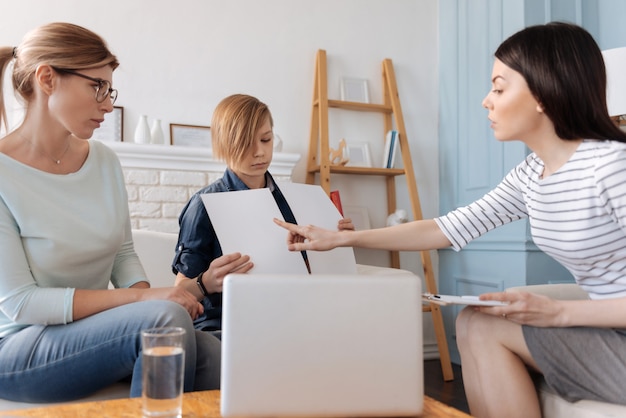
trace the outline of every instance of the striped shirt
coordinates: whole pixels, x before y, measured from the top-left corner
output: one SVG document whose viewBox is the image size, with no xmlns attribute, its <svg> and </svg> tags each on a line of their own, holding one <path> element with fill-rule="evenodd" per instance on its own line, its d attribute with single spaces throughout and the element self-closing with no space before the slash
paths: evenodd
<svg viewBox="0 0 626 418">
<path fill-rule="evenodd" d="M 626 144 L 613 141 L 585 140 L 566 164 L 547 178 L 542 178 L 544 163 L 533 153 L 511 171 L 497 187 L 478 200 L 465 207 L 457 209 L 435 220 L 457 252 L 472 240 L 499 226 L 528 216 L 532 238 L 537 247 L 566 267 L 573 275 L 578 284 L 594 299 L 621 297 L 626 296 Z"/>
</svg>

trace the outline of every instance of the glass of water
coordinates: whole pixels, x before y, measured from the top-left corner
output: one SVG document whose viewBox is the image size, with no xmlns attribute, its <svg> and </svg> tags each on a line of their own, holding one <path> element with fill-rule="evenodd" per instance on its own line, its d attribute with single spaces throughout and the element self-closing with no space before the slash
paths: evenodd
<svg viewBox="0 0 626 418">
<path fill-rule="evenodd" d="M 149 329 L 142 331 L 142 408 L 144 417 L 178 418 L 182 416 L 182 399 L 184 380 L 184 353 L 183 342 L 185 330 L 179 327 L 166 327 Z"/>
</svg>

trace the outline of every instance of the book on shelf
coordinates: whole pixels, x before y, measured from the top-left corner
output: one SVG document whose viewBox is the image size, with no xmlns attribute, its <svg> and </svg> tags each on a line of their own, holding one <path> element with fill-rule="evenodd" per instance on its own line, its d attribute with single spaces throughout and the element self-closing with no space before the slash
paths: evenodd
<svg viewBox="0 0 626 418">
<path fill-rule="evenodd" d="M 399 139 L 399 132 L 395 130 L 391 130 L 387 132 L 385 140 L 384 154 L 382 166 L 384 168 L 393 168 L 395 164 L 395 160 Z"/>
<path fill-rule="evenodd" d="M 340 193 L 338 190 L 335 190 L 330 192 L 330 198 L 333 203 L 341 215 L 343 216 L 343 210 L 341 202 Z"/>
</svg>

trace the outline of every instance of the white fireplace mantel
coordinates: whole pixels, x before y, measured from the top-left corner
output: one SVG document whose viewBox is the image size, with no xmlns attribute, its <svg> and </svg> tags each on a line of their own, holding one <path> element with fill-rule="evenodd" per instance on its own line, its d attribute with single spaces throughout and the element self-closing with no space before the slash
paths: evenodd
<svg viewBox="0 0 626 418">
<path fill-rule="evenodd" d="M 208 148 L 163 145 L 141 144 L 121 142 L 106 142 L 105 144 L 116 152 L 121 163 L 124 168 L 141 168 L 159 170 L 175 170 L 190 171 L 223 172 L 226 167 L 225 163 L 214 159 L 212 149 Z M 275 152 L 269 169 L 272 175 L 279 177 L 285 176 L 290 178 L 296 164 L 301 158 L 299 154 Z"/>
</svg>

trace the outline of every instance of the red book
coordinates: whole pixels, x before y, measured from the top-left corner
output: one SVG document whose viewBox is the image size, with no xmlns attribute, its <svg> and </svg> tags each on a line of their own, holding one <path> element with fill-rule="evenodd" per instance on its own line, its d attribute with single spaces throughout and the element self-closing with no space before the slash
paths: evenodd
<svg viewBox="0 0 626 418">
<path fill-rule="evenodd" d="M 342 216 L 343 216 L 343 211 L 340 196 L 339 190 L 335 190 L 330 192 L 330 198 Z"/>
</svg>

